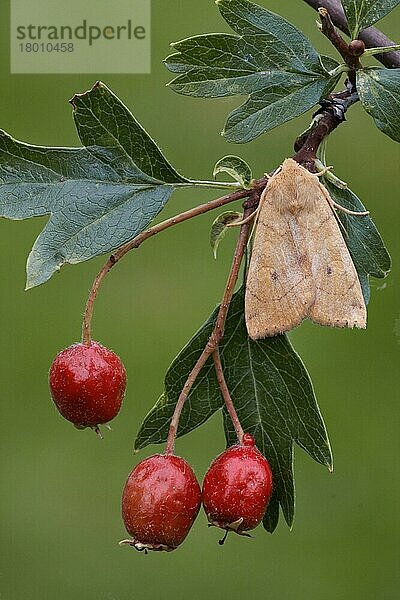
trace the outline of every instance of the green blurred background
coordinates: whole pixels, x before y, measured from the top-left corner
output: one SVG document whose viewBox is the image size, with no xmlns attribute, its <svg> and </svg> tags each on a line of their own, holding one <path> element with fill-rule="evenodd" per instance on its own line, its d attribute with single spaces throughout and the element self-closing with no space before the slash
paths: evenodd
<svg viewBox="0 0 400 600">
<path fill-rule="evenodd" d="M 347 180 L 369 208 L 394 260 L 393 271 L 385 281 L 373 280 L 368 332 L 327 330 L 305 323 L 290 335 L 311 374 L 333 446 L 335 469 L 333 475 L 296 449 L 297 515 L 291 533 L 282 521 L 272 537 L 259 527 L 252 540 L 232 536 L 223 548 L 217 545 L 218 531 L 208 530 L 202 513 L 184 545 L 174 553 L 144 556 L 116 543 L 126 535 L 119 514 L 120 493 L 127 474 L 140 458 L 161 449 L 153 447 L 134 458 L 131 448 L 139 424 L 162 390 L 164 373 L 177 352 L 210 313 L 222 293 L 235 235 L 226 238 L 215 263 L 207 241 L 213 215 L 207 215 L 163 233 L 132 253 L 109 275 L 96 303 L 94 337 L 119 353 L 126 365 L 129 379 L 125 405 L 102 442 L 89 431 L 78 431 L 60 417 L 51 403 L 47 385 L 47 369 L 58 350 L 79 339 L 82 312 L 89 286 L 104 258 L 64 269 L 43 286 L 24 293 L 25 258 L 46 219 L 1 223 L 1 412 L 1 540 L 0 599 L 5 600 L 40 599 L 44 598 L 100 600 L 212 598 L 335 599 L 395 599 L 398 592 L 399 527 L 398 434 L 400 311 L 398 282 L 400 259 L 397 190 L 399 153 L 397 145 L 379 132 L 357 104 L 330 141 L 328 158 L 340 178 Z M 229 145 L 219 134 L 226 115 L 239 99 L 199 100 L 178 96 L 164 86 L 169 77 L 161 61 L 169 52 L 169 42 L 194 34 L 227 30 L 212 0 L 152 0 L 152 71 L 150 75 L 9 75 L 9 2 L 1 1 L 0 76 L 0 126 L 19 139 L 42 145 L 78 145 L 67 100 L 101 78 L 128 106 L 156 140 L 174 166 L 188 177 L 210 179 L 215 160 L 229 153 L 239 153 L 251 164 L 257 177 L 292 153 L 292 142 L 310 121 L 307 114 L 245 146 Z M 179 452 L 189 459 L 200 479 L 212 458 L 225 447 L 219 414 L 203 427 L 177 443 Z M 315 27 L 316 14 L 301 1 L 264 0 L 260 3 L 302 28 L 320 50 L 335 56 Z M 210 191 L 184 190 L 175 193 L 162 218 L 214 197 Z M 379 24 L 388 35 L 396 36 L 400 13 L 398 9 Z"/>
</svg>

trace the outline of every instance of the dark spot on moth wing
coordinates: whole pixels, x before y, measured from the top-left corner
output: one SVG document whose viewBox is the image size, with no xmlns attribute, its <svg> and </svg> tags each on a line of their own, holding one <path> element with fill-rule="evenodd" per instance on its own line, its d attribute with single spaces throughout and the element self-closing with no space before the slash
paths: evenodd
<svg viewBox="0 0 400 600">
<path fill-rule="evenodd" d="M 327 274 L 330 275 L 332 274 L 332 268 L 329 266 L 327 266 L 326 271 Z"/>
<path fill-rule="evenodd" d="M 278 279 L 278 273 L 277 275 L 276 271 L 273 271 L 271 274 L 271 278 L 274 282 L 275 281 Z"/>
</svg>

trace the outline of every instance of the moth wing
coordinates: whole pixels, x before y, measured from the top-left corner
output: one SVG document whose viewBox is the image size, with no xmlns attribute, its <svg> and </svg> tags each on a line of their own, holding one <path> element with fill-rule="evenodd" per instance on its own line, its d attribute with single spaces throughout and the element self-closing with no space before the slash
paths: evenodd
<svg viewBox="0 0 400 600">
<path fill-rule="evenodd" d="M 286 210 L 278 211 L 277 206 L 286 204 L 286 199 L 278 196 L 283 193 L 279 181 L 272 180 L 262 195 L 260 211 L 255 233 L 251 258 L 246 282 L 245 305 L 245 316 L 248 334 L 253 340 L 276 335 L 289 330 L 298 325 L 307 315 L 314 300 L 314 289 L 310 264 L 306 254 L 305 242 L 299 231 L 297 216 Z"/>
<path fill-rule="evenodd" d="M 298 219 L 307 219 L 303 226 L 308 228 L 307 244 L 311 265 L 312 276 L 315 288 L 315 301 L 310 308 L 308 316 L 313 322 L 325 326 L 366 328 L 366 308 L 357 272 L 330 204 L 328 193 L 319 181 L 314 193 L 316 202 L 313 212 L 301 214 Z"/>
</svg>

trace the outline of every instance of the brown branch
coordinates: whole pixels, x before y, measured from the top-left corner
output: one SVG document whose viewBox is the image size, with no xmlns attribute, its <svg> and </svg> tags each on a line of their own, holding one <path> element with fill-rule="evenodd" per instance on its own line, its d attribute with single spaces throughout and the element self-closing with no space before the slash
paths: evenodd
<svg viewBox="0 0 400 600">
<path fill-rule="evenodd" d="M 180 417 L 183 407 L 192 387 L 205 363 L 217 348 L 224 334 L 224 328 L 229 307 L 237 280 L 242 260 L 246 249 L 247 243 L 251 228 L 251 223 L 247 222 L 241 226 L 239 235 L 229 275 L 214 327 L 212 332 L 204 349 L 189 375 L 177 401 L 171 421 L 165 450 L 165 454 L 174 454 L 174 445 Z M 244 218 L 246 218 L 255 210 L 251 203 L 244 209 Z M 259 192 L 253 191 L 253 197 L 257 196 L 256 200 L 259 201 Z"/>
<path fill-rule="evenodd" d="M 236 433 L 238 441 L 241 445 L 243 438 L 244 432 L 242 427 L 238 416 L 233 403 L 224 375 L 218 346 L 213 353 L 213 357 L 214 363 L 217 379 L 225 404 L 228 413 L 230 417 Z"/>
<path fill-rule="evenodd" d="M 131 250 L 138 247 L 146 240 L 170 227 L 234 201 L 245 198 L 254 193 L 254 190 L 242 189 L 225 196 L 215 199 L 207 203 L 198 206 L 166 220 L 158 224 L 139 234 L 129 242 L 119 248 L 110 256 L 97 275 L 92 285 L 85 308 L 82 329 L 82 342 L 88 347 L 91 342 L 91 322 L 93 313 L 94 303 L 100 286 L 104 278 L 107 274 L 118 261 Z M 261 179 L 256 182 L 257 186 L 265 187 L 266 179 Z"/>
<path fill-rule="evenodd" d="M 313 115 L 314 119 L 311 127 L 295 141 L 294 147 L 296 154 L 292 157 L 311 172 L 315 172 L 315 162 L 318 149 L 322 142 L 339 124 L 345 120 L 345 114 L 349 107 L 359 100 L 356 87 L 356 70 L 362 67 L 359 57 L 366 48 L 362 41 L 356 40 L 348 44 L 339 33 L 335 27 L 328 11 L 325 7 L 319 7 L 318 11 L 321 23 L 320 28 L 322 32 L 339 52 L 349 69 L 348 78 L 345 91 L 338 93 L 332 93 L 326 98 L 320 102 L 322 108 Z"/>
<path fill-rule="evenodd" d="M 341 123 L 345 120 L 345 114 L 352 104 L 358 101 L 358 94 L 353 84 L 347 80 L 347 89 L 342 92 L 330 94 L 327 99 L 321 102 L 321 108 L 314 115 L 314 124 L 312 128 L 295 141 L 294 148 L 296 153 L 292 158 L 302 165 L 310 171 L 315 172 L 315 163 L 317 151 L 323 140 L 327 136 Z"/>
<path fill-rule="evenodd" d="M 358 69 L 362 67 L 358 57 L 353 54 L 350 50 L 349 45 L 343 38 L 336 29 L 326 8 L 321 7 L 318 10 L 321 22 L 321 32 L 325 35 L 338 51 L 347 65 L 351 69 Z"/>
<path fill-rule="evenodd" d="M 302 0 L 316 10 L 322 7 L 327 9 L 334 24 L 345 34 L 349 35 L 346 18 L 340 0 Z M 374 27 L 370 27 L 360 32 L 359 37 L 365 44 L 366 48 L 383 47 L 395 45 L 395 42 L 383 34 L 381 31 Z M 389 52 L 391 53 L 373 55 L 375 58 L 388 68 L 400 68 L 400 51 Z"/>
<path fill-rule="evenodd" d="M 393 46 L 394 42 L 385 36 L 378 30 L 372 27 L 360 32 L 359 39 L 351 41 L 349 45 L 336 30 L 335 25 L 348 35 L 347 23 L 341 2 L 337 0 L 303 0 L 319 12 L 321 23 L 321 31 L 331 42 L 338 51 L 349 68 L 348 78 L 345 91 L 338 93 L 332 93 L 325 99 L 321 101 L 321 108 L 314 115 L 314 120 L 310 129 L 303 134 L 295 141 L 294 147 L 296 154 L 292 157 L 311 172 L 315 172 L 315 161 L 318 148 L 324 139 L 341 123 L 345 120 L 345 114 L 352 104 L 359 100 L 356 87 L 356 70 L 362 66 L 359 59 L 366 47 Z M 396 51 L 387 54 L 375 55 L 386 67 L 400 67 L 400 52 Z"/>
</svg>

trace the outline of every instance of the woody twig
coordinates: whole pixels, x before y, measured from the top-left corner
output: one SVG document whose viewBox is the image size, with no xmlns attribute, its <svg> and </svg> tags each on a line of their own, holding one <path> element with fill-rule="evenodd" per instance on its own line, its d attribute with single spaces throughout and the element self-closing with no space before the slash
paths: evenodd
<svg viewBox="0 0 400 600">
<path fill-rule="evenodd" d="M 328 11 L 334 25 L 347 35 L 349 35 L 349 32 L 343 8 L 340 0 L 303 0 L 307 4 L 316 10 L 322 7 Z M 386 36 L 378 29 L 374 27 L 370 27 L 360 32 L 359 39 L 363 41 L 366 48 L 394 46 L 395 42 Z M 400 68 L 400 50 L 388 53 L 375 55 L 375 58 L 387 68 Z"/>
</svg>

